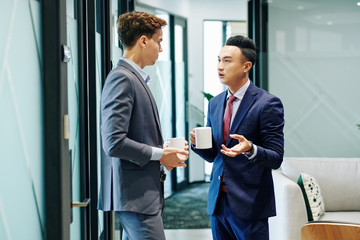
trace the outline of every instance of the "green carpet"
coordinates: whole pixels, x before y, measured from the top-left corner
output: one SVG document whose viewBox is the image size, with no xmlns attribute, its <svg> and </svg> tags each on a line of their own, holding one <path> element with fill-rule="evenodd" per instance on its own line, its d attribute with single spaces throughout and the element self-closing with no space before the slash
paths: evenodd
<svg viewBox="0 0 360 240">
<path fill-rule="evenodd" d="M 185 189 L 174 194 L 165 200 L 165 208 L 163 213 L 163 217 L 164 229 L 195 229 L 210 228 L 210 218 L 206 211 L 209 183 L 194 183 L 196 184 L 191 184 Z M 115 229 L 120 230 L 120 223 L 117 217 L 115 217 Z"/>
<path fill-rule="evenodd" d="M 163 221 L 165 229 L 193 229 L 210 228 L 210 218 L 206 211 L 209 183 L 197 183 L 190 185 L 185 189 L 174 194 L 165 200 L 165 208 L 163 214 Z"/>
</svg>

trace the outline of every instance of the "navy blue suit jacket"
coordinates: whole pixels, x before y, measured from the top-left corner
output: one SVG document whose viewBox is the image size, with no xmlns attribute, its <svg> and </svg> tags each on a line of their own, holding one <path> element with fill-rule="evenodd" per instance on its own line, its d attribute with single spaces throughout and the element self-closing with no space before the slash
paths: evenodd
<svg viewBox="0 0 360 240">
<path fill-rule="evenodd" d="M 261 219 L 270 217 L 276 215 L 275 204 L 275 200 L 271 170 L 279 168 L 283 159 L 283 152 L 284 142 L 283 135 L 284 119 L 283 106 L 280 99 L 257 87 L 251 82 L 243 98 L 237 111 L 230 130 L 230 134 L 238 134 L 253 142 L 257 147 L 257 154 L 254 162 L 250 161 L 245 155 L 241 154 L 235 157 L 229 157 L 219 152 L 223 143 L 223 119 L 227 92 L 225 91 L 210 100 L 208 110 L 207 126 L 212 127 L 213 145 L 212 149 L 197 149 L 192 146 L 193 150 L 208 162 L 213 162 L 213 166 L 210 178 L 211 182 L 209 192 L 207 211 L 211 216 L 214 212 L 219 192 L 221 177 L 224 174 L 225 185 L 227 190 L 227 195 L 230 207 L 233 213 L 243 219 Z M 238 140 L 228 137 L 227 141 L 225 145 L 230 148 L 239 143 Z"/>
</svg>

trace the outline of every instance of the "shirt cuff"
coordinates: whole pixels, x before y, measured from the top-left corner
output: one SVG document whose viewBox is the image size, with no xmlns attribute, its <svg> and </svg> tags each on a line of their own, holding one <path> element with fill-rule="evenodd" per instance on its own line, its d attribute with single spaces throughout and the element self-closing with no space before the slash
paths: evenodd
<svg viewBox="0 0 360 240">
<path fill-rule="evenodd" d="M 153 161 L 157 161 L 161 158 L 163 154 L 163 150 L 160 148 L 152 147 L 152 155 L 150 160 Z"/>
<path fill-rule="evenodd" d="M 250 157 L 249 155 L 249 160 L 251 160 L 256 157 L 257 153 L 257 147 L 254 143 L 253 145 L 253 149 L 254 147 L 253 151 L 254 150 L 252 155 Z"/>
</svg>

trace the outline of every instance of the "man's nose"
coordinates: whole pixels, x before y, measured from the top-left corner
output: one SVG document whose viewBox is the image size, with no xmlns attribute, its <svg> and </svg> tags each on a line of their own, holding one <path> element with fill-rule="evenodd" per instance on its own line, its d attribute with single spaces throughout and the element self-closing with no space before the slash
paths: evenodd
<svg viewBox="0 0 360 240">
<path fill-rule="evenodd" d="M 219 62 L 217 67 L 219 70 L 223 69 L 223 64 L 220 62 Z"/>
</svg>

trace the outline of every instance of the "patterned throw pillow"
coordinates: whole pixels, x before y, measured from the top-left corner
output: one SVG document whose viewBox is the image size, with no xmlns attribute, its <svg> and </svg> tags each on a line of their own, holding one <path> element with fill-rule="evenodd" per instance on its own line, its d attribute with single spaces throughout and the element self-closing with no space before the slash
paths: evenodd
<svg viewBox="0 0 360 240">
<path fill-rule="evenodd" d="M 321 194 L 320 186 L 315 178 L 305 173 L 301 173 L 298 179 L 298 183 L 303 193 L 304 198 L 306 206 L 308 218 L 309 221 L 315 221 L 319 220 L 322 215 L 324 215 L 325 211 L 325 207 L 323 198 Z"/>
</svg>

